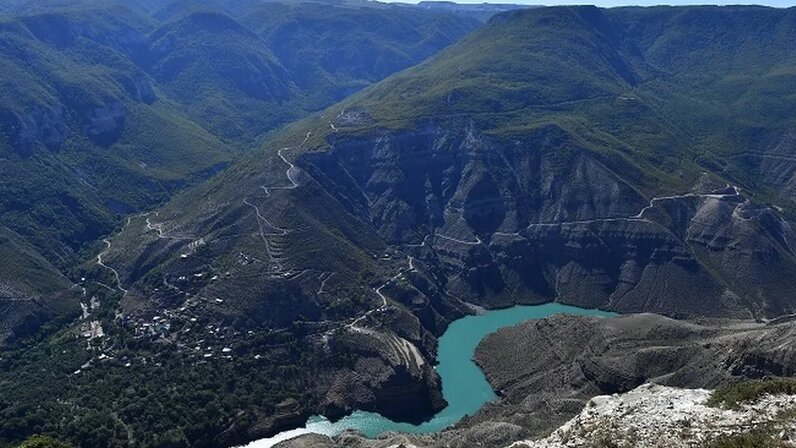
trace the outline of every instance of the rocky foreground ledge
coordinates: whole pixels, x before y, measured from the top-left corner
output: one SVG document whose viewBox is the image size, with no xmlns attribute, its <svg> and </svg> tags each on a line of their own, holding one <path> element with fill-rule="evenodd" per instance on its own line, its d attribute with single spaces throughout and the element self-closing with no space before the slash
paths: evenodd
<svg viewBox="0 0 796 448">
<path fill-rule="evenodd" d="M 516 448 L 612 447 L 656 447 L 681 448 L 720 446 L 749 446 L 736 441 L 741 438 L 749 443 L 753 438 L 764 445 L 753 446 L 795 446 L 796 424 L 796 395 L 766 395 L 755 401 L 742 404 L 736 409 L 727 409 L 707 405 L 712 392 L 705 389 L 686 389 L 650 384 L 645 384 L 623 394 L 597 396 L 591 399 L 581 413 L 556 430 L 549 436 L 540 440 L 515 442 L 509 447 Z"/>
</svg>

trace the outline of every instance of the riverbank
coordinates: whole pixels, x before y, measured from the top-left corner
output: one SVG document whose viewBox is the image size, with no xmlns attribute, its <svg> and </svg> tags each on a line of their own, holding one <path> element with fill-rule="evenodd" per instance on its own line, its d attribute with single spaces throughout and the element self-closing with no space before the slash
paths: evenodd
<svg viewBox="0 0 796 448">
<path fill-rule="evenodd" d="M 585 309 L 553 303 L 533 306 L 518 306 L 488 311 L 454 321 L 439 340 L 437 372 L 442 380 L 442 395 L 449 405 L 430 419 L 420 424 L 414 424 L 394 421 L 375 413 L 357 411 L 335 422 L 320 416 L 311 417 L 305 426 L 278 434 L 273 437 L 256 441 L 245 446 L 249 448 L 266 448 L 286 439 L 304 434 L 315 433 L 330 436 L 338 435 L 347 430 L 355 430 L 370 438 L 385 432 L 393 432 L 419 434 L 439 432 L 458 422 L 466 416 L 476 414 L 483 405 L 498 398 L 492 387 L 474 360 L 475 350 L 484 337 L 500 329 L 512 326 L 525 321 L 539 319 L 562 313 L 583 316 L 615 316 L 615 313 Z"/>
</svg>

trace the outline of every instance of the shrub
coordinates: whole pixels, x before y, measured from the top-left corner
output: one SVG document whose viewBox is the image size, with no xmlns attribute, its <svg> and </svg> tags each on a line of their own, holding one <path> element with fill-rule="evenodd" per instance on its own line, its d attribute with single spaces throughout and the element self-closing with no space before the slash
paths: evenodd
<svg viewBox="0 0 796 448">
<path fill-rule="evenodd" d="M 772 379 L 755 380 L 751 380 L 720 387 L 715 390 L 707 402 L 708 406 L 718 407 L 723 406 L 733 409 L 738 408 L 741 404 L 754 401 L 767 394 L 786 394 L 791 395 L 796 394 L 796 378 L 770 378 Z"/>
</svg>

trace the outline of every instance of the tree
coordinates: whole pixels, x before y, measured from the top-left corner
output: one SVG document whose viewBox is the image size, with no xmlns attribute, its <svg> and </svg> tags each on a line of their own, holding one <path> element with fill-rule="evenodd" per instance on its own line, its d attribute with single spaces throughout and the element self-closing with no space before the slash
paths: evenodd
<svg viewBox="0 0 796 448">
<path fill-rule="evenodd" d="M 19 448 L 71 448 L 71 446 L 61 441 L 49 436 L 37 435 L 29 438 L 20 445 Z"/>
</svg>

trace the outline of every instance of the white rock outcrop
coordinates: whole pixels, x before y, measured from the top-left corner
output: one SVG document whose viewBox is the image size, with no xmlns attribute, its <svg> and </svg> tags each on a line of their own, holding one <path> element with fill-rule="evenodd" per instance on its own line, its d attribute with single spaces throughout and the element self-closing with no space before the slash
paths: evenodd
<svg viewBox="0 0 796 448">
<path fill-rule="evenodd" d="M 629 392 L 622 394 L 599 396 L 592 398 L 582 412 L 542 440 L 514 442 L 510 447 L 516 448 L 613 447 L 665 447 L 670 448 L 701 447 L 716 438 L 749 432 L 757 428 L 774 429 L 785 442 L 785 446 L 796 446 L 786 441 L 796 432 L 796 395 L 767 395 L 754 402 L 743 405 L 737 410 L 716 408 L 705 405 L 712 391 L 701 389 L 683 389 L 651 384 L 645 384 Z"/>
</svg>

